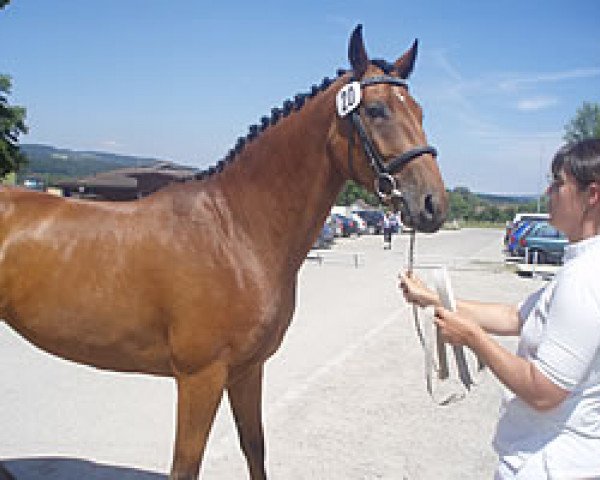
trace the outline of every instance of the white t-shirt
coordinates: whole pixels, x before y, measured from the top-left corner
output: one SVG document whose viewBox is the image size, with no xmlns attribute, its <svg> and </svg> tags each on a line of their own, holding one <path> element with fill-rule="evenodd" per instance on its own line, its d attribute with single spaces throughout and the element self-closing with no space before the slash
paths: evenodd
<svg viewBox="0 0 600 480">
<path fill-rule="evenodd" d="M 570 392 L 566 399 L 558 406 L 546 412 L 538 412 L 506 389 L 500 412 L 500 416 L 493 444 L 502 460 L 517 471 L 533 453 L 543 452 L 545 467 L 553 478 L 600 478 L 600 235 L 568 246 L 565 251 L 565 265 L 548 285 L 530 296 L 520 307 L 519 314 L 522 324 L 521 334 L 517 354 L 528 360 L 553 383 Z"/>
</svg>

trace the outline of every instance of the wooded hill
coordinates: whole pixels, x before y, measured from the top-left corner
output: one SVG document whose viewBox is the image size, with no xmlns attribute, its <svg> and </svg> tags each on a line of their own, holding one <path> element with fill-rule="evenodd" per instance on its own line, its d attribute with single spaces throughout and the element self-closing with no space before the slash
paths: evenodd
<svg viewBox="0 0 600 480">
<path fill-rule="evenodd" d="M 93 175 L 101 172 L 130 167 L 140 167 L 152 165 L 160 161 L 159 159 L 131 156 L 102 152 L 93 152 L 77 151 L 36 144 L 22 144 L 19 149 L 27 156 L 28 164 L 18 175 L 19 180 L 31 176 L 43 179 L 48 185 L 56 181 L 83 177 Z"/>
</svg>

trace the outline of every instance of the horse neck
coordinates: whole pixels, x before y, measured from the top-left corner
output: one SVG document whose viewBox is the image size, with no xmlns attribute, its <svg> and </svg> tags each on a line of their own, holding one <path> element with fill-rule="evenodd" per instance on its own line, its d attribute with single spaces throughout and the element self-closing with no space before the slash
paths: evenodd
<svg viewBox="0 0 600 480">
<path fill-rule="evenodd" d="M 259 137 L 245 146 L 239 157 L 214 177 L 214 184 L 223 196 L 235 228 L 243 228 L 245 237 L 257 254 L 263 254 L 273 261 L 280 262 L 282 268 L 288 270 L 291 265 L 294 272 L 300 267 L 343 185 L 345 179 L 337 169 L 327 150 L 327 141 L 331 124 L 335 116 L 334 103 L 335 88 L 330 88 L 310 100 L 300 109 L 264 131 Z"/>
</svg>

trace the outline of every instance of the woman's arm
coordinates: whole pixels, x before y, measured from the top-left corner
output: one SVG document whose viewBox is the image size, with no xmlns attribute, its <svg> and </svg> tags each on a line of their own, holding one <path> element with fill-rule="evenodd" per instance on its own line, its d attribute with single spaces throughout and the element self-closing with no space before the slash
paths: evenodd
<svg viewBox="0 0 600 480">
<path fill-rule="evenodd" d="M 476 323 L 462 316 L 460 312 L 456 313 L 437 307 L 435 314 L 435 320 L 441 331 L 444 340 L 454 345 L 466 345 L 478 355 L 502 383 L 533 408 L 541 411 L 553 408 L 560 404 L 567 396 L 569 392 L 553 383 L 530 362 L 508 351 L 493 339 Z"/>
<path fill-rule="evenodd" d="M 457 299 L 457 310 L 459 314 L 480 326 L 486 332 L 497 335 L 518 335 L 520 331 L 520 323 L 517 308 L 512 305 L 461 300 Z M 399 287 L 403 292 L 405 298 L 409 303 L 413 303 L 423 307 L 431 306 L 436 307 L 442 306 L 438 297 L 437 293 L 430 289 L 417 277 L 413 275 L 401 274 Z"/>
<path fill-rule="evenodd" d="M 464 317 L 469 319 L 477 324 L 487 333 L 503 336 L 514 336 L 519 335 L 521 326 L 517 307 L 513 305 L 493 303 L 489 303 L 461 300 L 457 300 L 457 312 Z"/>
</svg>

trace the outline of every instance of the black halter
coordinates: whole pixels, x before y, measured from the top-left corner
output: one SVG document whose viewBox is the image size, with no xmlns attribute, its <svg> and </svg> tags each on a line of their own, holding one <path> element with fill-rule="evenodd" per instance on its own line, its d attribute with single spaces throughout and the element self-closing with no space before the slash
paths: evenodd
<svg viewBox="0 0 600 480">
<path fill-rule="evenodd" d="M 359 135 L 360 141 L 368 161 L 376 176 L 375 185 L 375 191 L 381 200 L 391 197 L 402 197 L 402 193 L 398 188 L 396 179 L 392 176 L 412 160 L 424 154 L 430 154 L 436 158 L 437 152 L 435 148 L 428 145 L 415 147 L 404 152 L 386 163 L 367 133 L 357 108 L 349 114 L 353 126 Z M 368 86 L 383 83 L 407 87 L 407 83 L 405 80 L 387 75 L 365 78 L 360 83 L 361 89 Z M 354 131 L 349 134 L 348 158 L 350 175 L 354 178 L 353 163 Z"/>
</svg>

